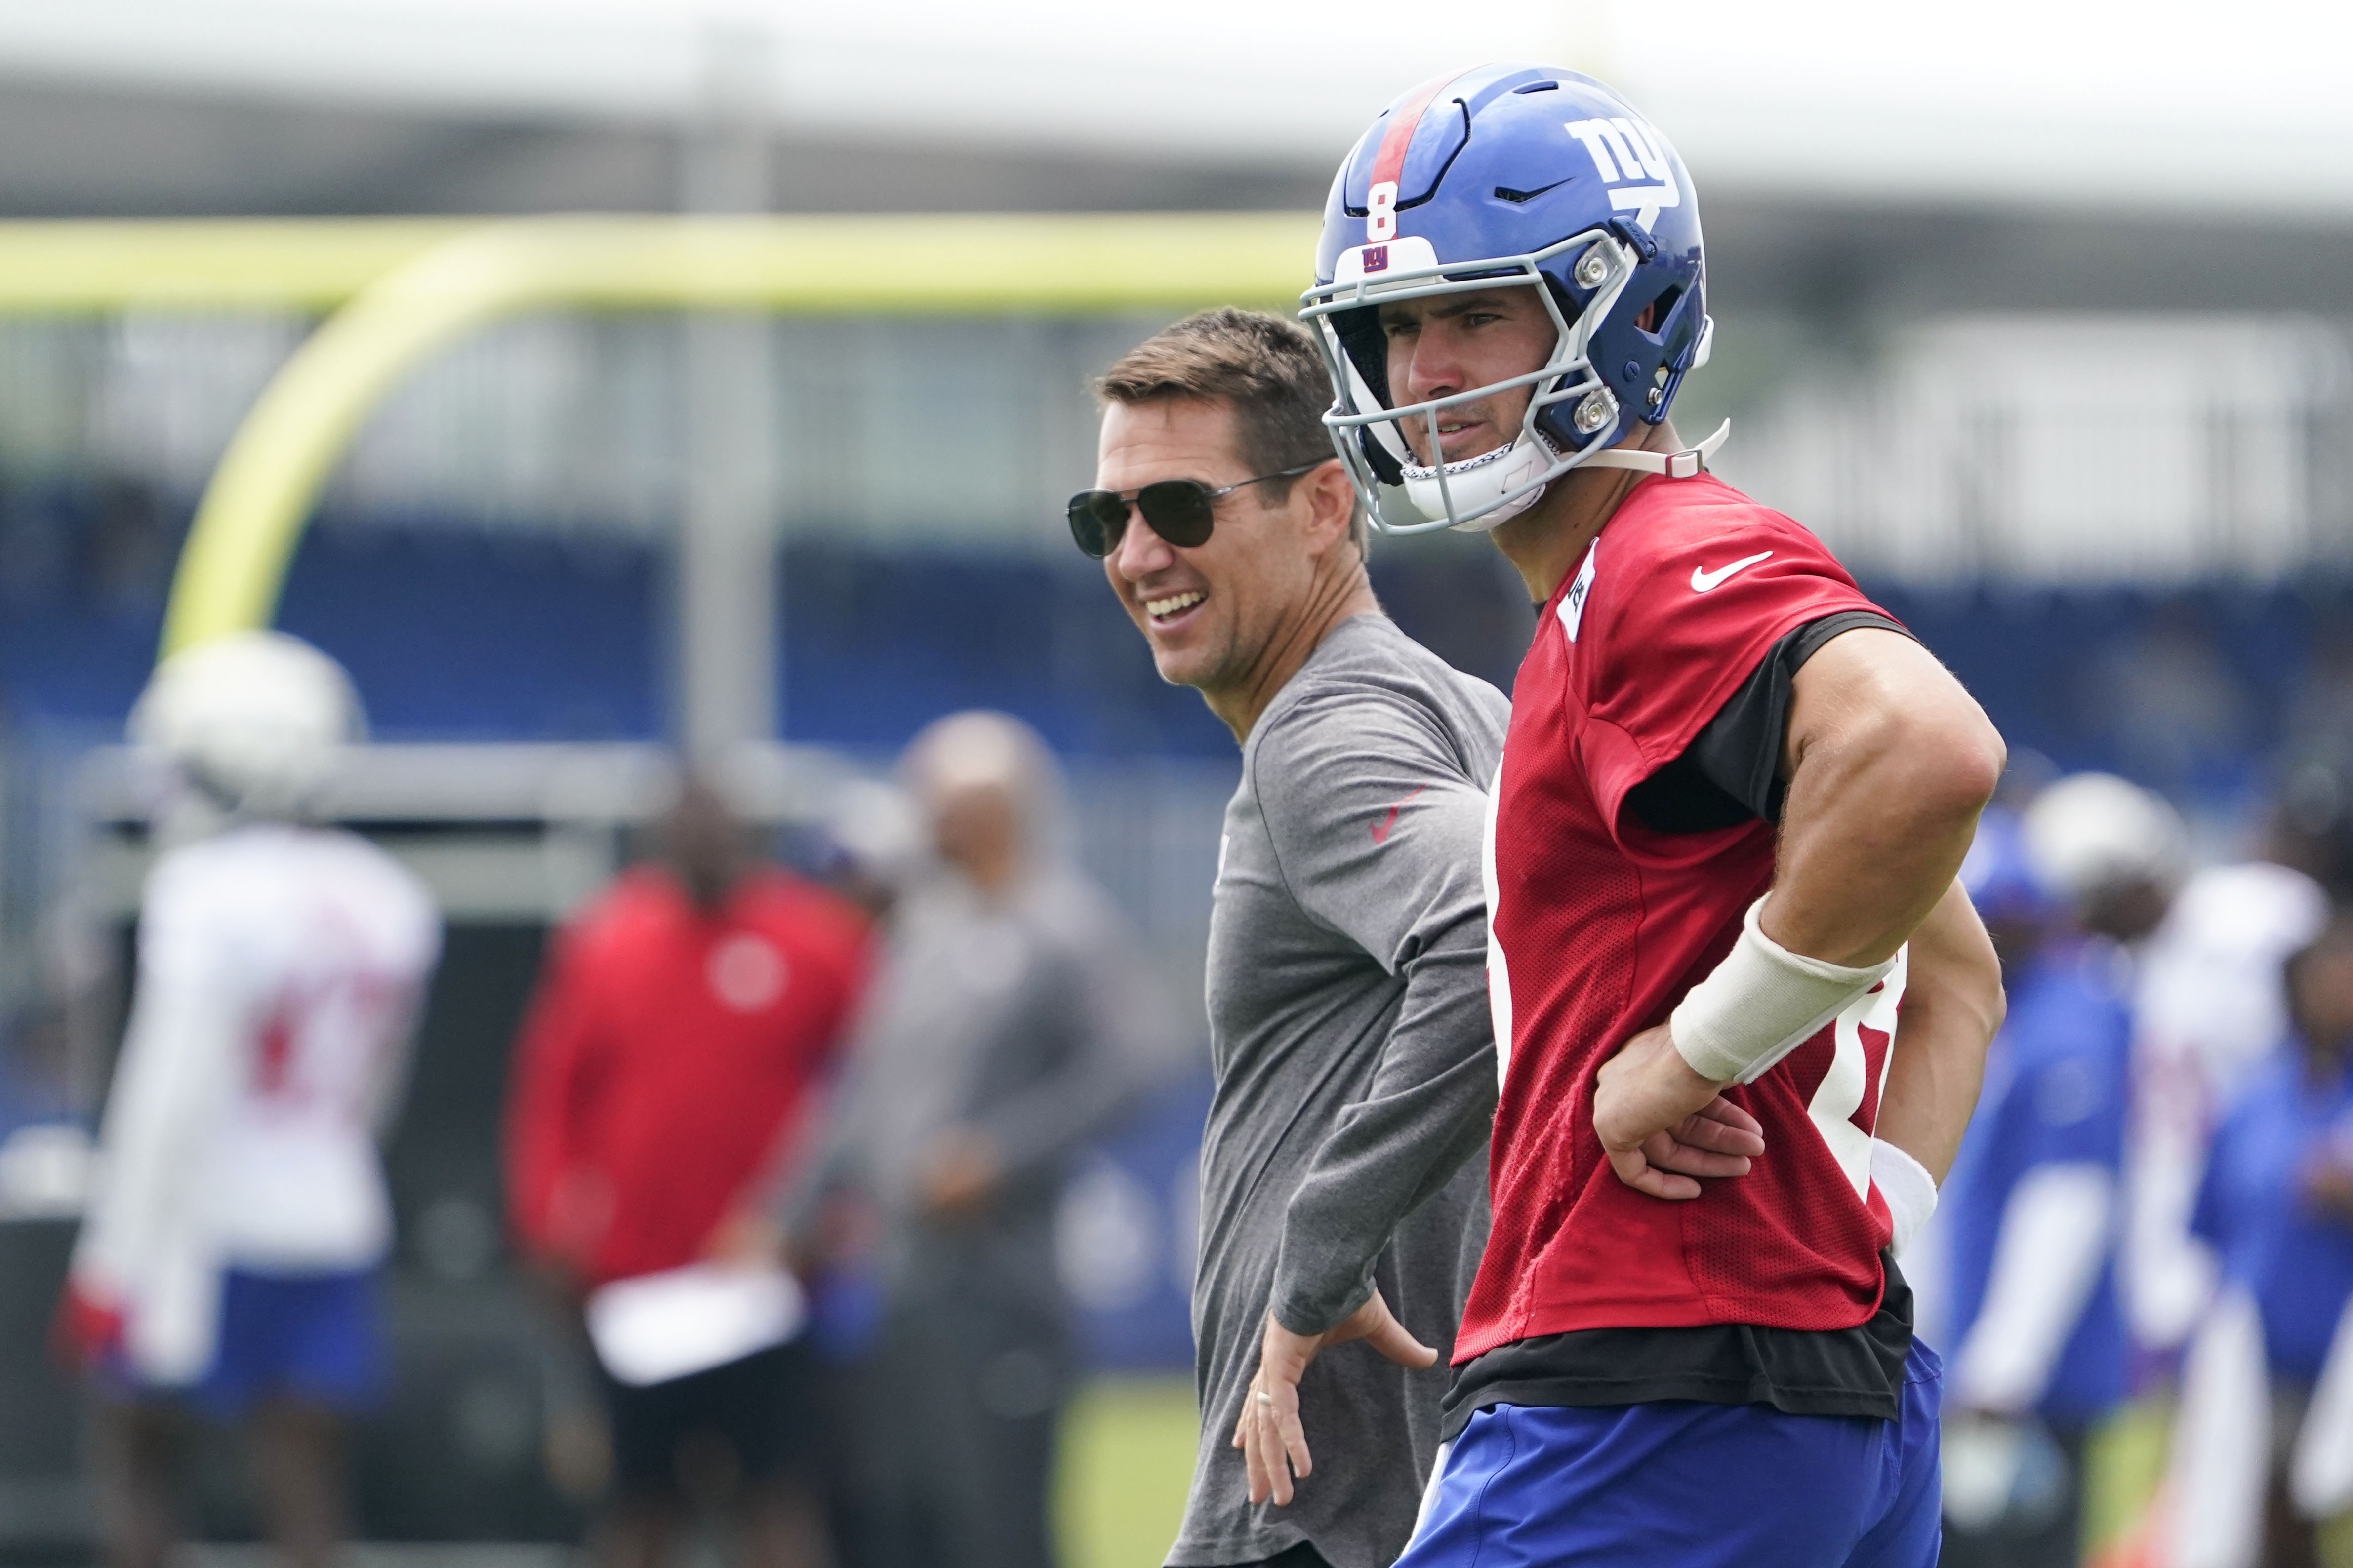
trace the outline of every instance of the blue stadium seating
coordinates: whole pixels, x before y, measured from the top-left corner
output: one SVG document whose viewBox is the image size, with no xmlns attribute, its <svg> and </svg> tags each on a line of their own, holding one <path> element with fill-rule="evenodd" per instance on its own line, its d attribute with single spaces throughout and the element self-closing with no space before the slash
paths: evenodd
<svg viewBox="0 0 2353 1568">
<path fill-rule="evenodd" d="M 380 736 L 394 739 L 648 739 L 664 729 L 662 558 L 646 545 L 455 528 L 319 527 L 301 548 L 286 590 L 281 624 L 332 650 L 353 669 Z M 782 685 L 787 736 L 875 752 L 895 747 L 928 719 L 960 706 L 998 706 L 1029 719 L 1062 751 L 1084 754 L 1227 755 L 1231 740 L 1190 694 L 1164 686 L 1090 563 L 996 552 L 868 547 L 828 538 L 786 551 Z M 2213 801 L 2239 795 L 2285 738 L 2317 636 L 2352 623 L 2353 590 L 2334 583 L 2179 591 L 1882 590 L 1882 600 L 1968 682 L 2016 748 L 2033 747 L 2063 767 L 2111 766 L 2186 796 Z M 0 517 L 0 715 L 98 733 L 119 725 L 151 659 L 177 525 L 121 571 L 116 552 L 72 544 L 103 523 L 104 494 L 72 491 L 10 499 Z M 1529 623 L 1515 584 L 1484 548 L 1388 549 L 1377 555 L 1377 583 L 1399 622 L 1459 664 L 1506 684 Z M 40 529 L 69 542 L 42 551 L 24 542 Z"/>
</svg>

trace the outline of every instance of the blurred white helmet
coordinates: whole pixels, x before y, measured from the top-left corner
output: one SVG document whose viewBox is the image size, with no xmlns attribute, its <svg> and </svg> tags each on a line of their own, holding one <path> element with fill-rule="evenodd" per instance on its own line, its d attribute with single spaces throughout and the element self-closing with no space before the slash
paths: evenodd
<svg viewBox="0 0 2353 1568">
<path fill-rule="evenodd" d="M 2053 895 L 2078 905 L 2126 883 L 2146 880 L 2169 889 L 2188 868 L 2187 829 L 2180 816 L 2164 798 L 2113 774 L 2087 772 L 2064 777 L 2035 796 L 2021 822 L 2025 855 L 2036 877 Z"/>
<path fill-rule="evenodd" d="M 272 631 L 252 631 L 220 636 L 173 655 L 159 667 L 131 715 L 128 736 L 135 743 L 163 752 L 193 784 L 227 810 L 251 816 L 301 816 L 334 768 L 343 747 L 364 737 L 364 719 L 353 686 L 340 664 L 300 638 Z"/>
</svg>

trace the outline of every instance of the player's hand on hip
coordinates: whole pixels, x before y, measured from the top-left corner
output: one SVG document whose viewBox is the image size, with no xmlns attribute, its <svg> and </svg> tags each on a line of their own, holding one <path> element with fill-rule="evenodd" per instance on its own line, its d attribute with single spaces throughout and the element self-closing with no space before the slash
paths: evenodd
<svg viewBox="0 0 2353 1568">
<path fill-rule="evenodd" d="M 1694 1071 L 1676 1050 L 1668 1026 L 1662 1024 L 1636 1036 L 1599 1070 L 1595 1099 L 1594 1125 L 1618 1179 L 1637 1190 L 1662 1199 L 1686 1200 L 1701 1194 L 1700 1178 L 1735 1177 L 1747 1173 L 1751 1159 L 1765 1152 L 1761 1126 L 1747 1111 L 1720 1096 L 1722 1086 Z"/>
<path fill-rule="evenodd" d="M 1309 1336 L 1291 1332 L 1270 1311 L 1262 1342 L 1261 1364 L 1247 1391 L 1231 1445 L 1244 1453 L 1250 1501 L 1254 1505 L 1271 1500 L 1278 1505 L 1289 1505 L 1294 1494 L 1294 1480 L 1310 1475 L 1313 1461 L 1300 1416 L 1298 1386 L 1308 1366 L 1324 1347 L 1363 1339 L 1388 1360 L 1409 1368 L 1426 1368 L 1437 1363 L 1438 1352 L 1418 1341 L 1396 1318 L 1377 1289 L 1358 1309 L 1324 1334 Z"/>
</svg>

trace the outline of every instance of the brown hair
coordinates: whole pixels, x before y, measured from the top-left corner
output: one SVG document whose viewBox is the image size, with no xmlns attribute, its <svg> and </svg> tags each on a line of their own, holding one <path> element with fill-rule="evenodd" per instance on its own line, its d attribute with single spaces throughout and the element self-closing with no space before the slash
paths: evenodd
<svg viewBox="0 0 2353 1568">
<path fill-rule="evenodd" d="M 1254 475 L 1271 473 L 1331 458 L 1334 450 L 1322 417 L 1334 400 L 1331 384 L 1322 355 L 1307 332 L 1294 322 L 1269 313 L 1222 307 L 1199 311 L 1154 334 L 1124 353 L 1093 384 L 1101 401 L 1132 405 L 1178 398 L 1221 402 L 1231 410 L 1236 454 Z M 1287 499 L 1292 481 L 1282 479 L 1264 485 L 1266 505 L 1278 505 Z M 1352 515 L 1351 534 L 1362 551 L 1366 542 L 1360 507 Z"/>
</svg>

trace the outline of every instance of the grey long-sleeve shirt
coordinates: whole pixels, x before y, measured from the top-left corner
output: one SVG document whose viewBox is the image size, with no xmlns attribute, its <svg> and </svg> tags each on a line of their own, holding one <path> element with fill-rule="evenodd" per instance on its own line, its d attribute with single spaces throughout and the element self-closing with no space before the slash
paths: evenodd
<svg viewBox="0 0 2353 1568">
<path fill-rule="evenodd" d="M 857 1031 L 827 1156 L 787 1209 L 802 1211 L 819 1186 L 848 1182 L 871 1195 L 882 1215 L 886 1289 L 924 1289 L 956 1278 L 947 1260 L 985 1256 L 1008 1282 L 1023 1281 L 1043 1308 L 1060 1302 L 1051 1244 L 1052 1215 L 1069 1156 L 1174 1069 L 1180 1044 L 1175 1019 L 1145 970 L 1125 923 L 1096 889 L 1063 870 L 1047 868 L 1001 901 L 984 900 L 958 879 L 943 876 L 902 901 Z M 983 1215 L 944 1226 L 925 1217 L 917 1191 L 924 1155 L 939 1132 L 967 1124 L 989 1133 L 1005 1164 L 998 1193 Z"/>
<path fill-rule="evenodd" d="M 1167 1561 L 1184 1565 L 1252 1563 L 1307 1541 L 1335 1568 L 1387 1565 L 1405 1545 L 1436 1447 L 1448 1352 L 1488 1228 L 1483 1152 L 1497 1093 L 1485 980 L 1486 923 L 1481 869 L 1486 790 L 1500 757 L 1509 704 L 1493 687 L 1453 670 L 1376 614 L 1336 627 L 1269 706 L 1245 744 L 1243 779 L 1227 811 L 1209 941 L 1208 992 L 1216 1085 L 1202 1154 L 1202 1243 L 1193 1300 L 1202 1435 L 1184 1525 Z M 1229 1446 L 1270 1310 L 1296 1332 L 1321 1332 L 1356 1309 L 1376 1284 L 1408 1329 L 1442 1352 L 1438 1367 L 1409 1373 L 1357 1342 L 1324 1352 L 1301 1383 L 1302 1418 L 1317 1463 L 1287 1508 L 1249 1505 L 1242 1456 Z"/>
</svg>

